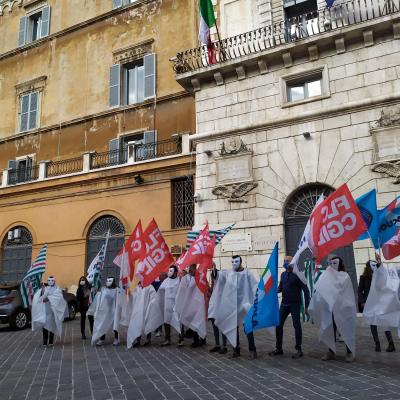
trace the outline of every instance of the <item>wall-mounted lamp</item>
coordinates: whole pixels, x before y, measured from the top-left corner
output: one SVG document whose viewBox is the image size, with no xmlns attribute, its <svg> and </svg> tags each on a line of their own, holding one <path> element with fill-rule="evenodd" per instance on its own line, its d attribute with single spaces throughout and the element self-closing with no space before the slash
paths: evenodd
<svg viewBox="0 0 400 400">
<path fill-rule="evenodd" d="M 135 175 L 134 178 L 136 184 L 139 185 L 143 183 L 144 181 L 143 177 L 139 174 L 137 175 Z"/>
<path fill-rule="evenodd" d="M 303 132 L 303 137 L 308 140 L 311 139 L 311 135 L 310 132 Z"/>
<path fill-rule="evenodd" d="M 193 198 L 195 203 L 200 203 L 202 201 L 201 196 L 199 193 L 195 193 L 197 194 L 194 194 Z"/>
</svg>

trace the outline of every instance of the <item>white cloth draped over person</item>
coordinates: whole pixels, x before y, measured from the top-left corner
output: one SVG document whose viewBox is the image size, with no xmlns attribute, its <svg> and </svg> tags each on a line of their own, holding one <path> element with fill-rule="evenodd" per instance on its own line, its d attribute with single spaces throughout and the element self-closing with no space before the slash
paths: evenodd
<svg viewBox="0 0 400 400">
<path fill-rule="evenodd" d="M 117 288 L 102 287 L 100 291 L 98 291 L 96 295 L 93 303 L 94 309 L 94 324 L 92 338 L 92 345 L 96 343 L 102 336 L 113 330 L 116 306 Z"/>
<path fill-rule="evenodd" d="M 187 274 L 181 278 L 178 290 L 177 291 L 174 311 L 180 324 L 198 333 L 199 337 L 203 339 L 207 336 L 207 322 L 205 296 L 198 287 L 195 281 L 195 277 L 189 274 Z"/>
<path fill-rule="evenodd" d="M 342 271 L 338 271 L 329 266 L 319 279 L 314 287 L 314 292 L 312 296 L 308 311 L 314 323 L 319 329 L 318 333 L 319 341 L 323 343 L 335 353 L 336 349 L 333 321 L 334 318 L 337 328 L 347 346 L 354 355 L 355 351 L 356 315 L 357 311 L 353 286 L 350 278 L 347 272 Z"/>
<path fill-rule="evenodd" d="M 214 318 L 215 324 L 219 329 L 227 338 L 234 348 L 237 346 L 237 327 L 241 327 L 248 311 L 253 303 L 256 290 L 258 283 L 252 272 L 246 268 L 239 272 L 232 270 L 228 270 L 218 271 L 216 282 L 209 304 L 208 314 L 208 318 Z"/>
<path fill-rule="evenodd" d="M 133 294 L 127 294 L 123 288 L 118 287 L 116 290 L 116 304 L 114 322 L 113 327 L 114 331 L 120 332 L 121 326 L 127 327 L 129 326 L 132 312 L 133 302 Z"/>
<path fill-rule="evenodd" d="M 146 335 L 157 329 L 150 326 L 150 312 L 156 301 L 156 292 L 152 284 L 144 288 L 139 284 L 135 289 L 131 297 L 132 300 L 131 313 L 128 320 L 127 343 L 127 347 L 131 348 L 136 339 L 140 338 L 143 334 Z M 161 325 L 160 323 L 157 328 Z"/>
<path fill-rule="evenodd" d="M 58 286 L 54 285 L 55 286 L 48 286 L 37 291 L 34 296 L 32 303 L 31 318 L 32 331 L 43 328 L 52 333 L 60 337 L 62 334 L 62 326 L 64 318 L 68 317 L 68 306 L 63 296 L 62 290 Z"/>
<path fill-rule="evenodd" d="M 369 325 L 374 325 L 386 328 L 397 328 L 400 337 L 400 301 L 398 295 L 399 285 L 400 281 L 396 269 L 391 267 L 386 267 L 382 265 L 378 266 L 377 263 L 371 261 L 371 267 L 373 271 L 371 285 L 367 300 L 364 307 L 363 314 L 364 318 Z"/>
<path fill-rule="evenodd" d="M 162 283 L 157 291 L 155 301 L 150 304 L 147 326 L 148 332 L 153 332 L 163 324 L 171 325 L 180 334 L 180 325 L 174 310 L 176 296 L 179 285 L 179 278 L 173 278 L 167 277 Z"/>
</svg>

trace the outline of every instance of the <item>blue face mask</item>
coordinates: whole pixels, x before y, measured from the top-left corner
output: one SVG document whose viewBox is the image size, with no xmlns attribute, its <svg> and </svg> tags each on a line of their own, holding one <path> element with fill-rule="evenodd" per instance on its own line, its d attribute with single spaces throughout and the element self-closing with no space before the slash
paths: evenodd
<svg viewBox="0 0 400 400">
<path fill-rule="evenodd" d="M 287 270 L 290 266 L 289 261 L 285 260 L 283 263 L 283 268 Z"/>
</svg>

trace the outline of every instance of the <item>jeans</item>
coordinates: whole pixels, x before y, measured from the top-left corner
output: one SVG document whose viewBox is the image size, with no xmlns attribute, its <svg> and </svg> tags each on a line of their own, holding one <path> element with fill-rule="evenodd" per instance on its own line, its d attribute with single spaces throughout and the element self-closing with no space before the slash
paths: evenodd
<svg viewBox="0 0 400 400">
<path fill-rule="evenodd" d="M 54 334 L 53 332 L 49 332 L 47 329 L 43 328 L 42 327 L 43 339 L 43 345 L 52 344 L 53 344 L 54 340 Z"/>
<path fill-rule="evenodd" d="M 333 317 L 333 314 L 332 316 L 334 332 L 334 337 L 336 343 L 336 339 L 337 327 L 335 321 Z M 351 350 L 349 349 L 347 345 L 346 346 L 346 353 L 348 354 L 352 354 Z M 329 348 L 329 352 L 334 353 L 334 351 L 333 350 Z"/>
<path fill-rule="evenodd" d="M 254 339 L 254 335 L 253 332 L 250 332 L 247 336 L 248 344 L 248 348 L 250 352 L 256 352 L 256 348 Z M 233 352 L 239 354 L 240 354 L 240 348 L 239 331 L 239 327 L 237 327 L 236 336 L 237 334 L 237 346 L 233 348 Z"/>
<path fill-rule="evenodd" d="M 93 333 L 94 319 L 95 318 L 91 315 L 88 315 L 89 324 L 91 333 Z"/>
<path fill-rule="evenodd" d="M 378 330 L 376 325 L 371 325 L 370 327 L 373 338 L 375 343 L 379 343 L 380 341 L 379 342 Z M 385 335 L 389 344 L 394 342 L 393 341 L 392 335 L 390 330 L 386 331 L 385 330 Z"/>
<path fill-rule="evenodd" d="M 219 329 L 215 324 L 215 320 L 213 319 L 211 319 L 213 330 L 214 335 L 215 343 L 216 346 L 220 346 L 220 333 Z M 227 344 L 227 338 L 223 333 L 222 335 L 222 348 L 226 348 Z"/>
<path fill-rule="evenodd" d="M 80 322 L 81 332 L 82 336 L 85 336 L 85 327 L 86 317 L 87 309 L 85 308 L 80 310 L 80 317 L 81 315 Z M 89 320 L 89 325 L 90 323 L 90 318 Z M 92 332 L 92 329 L 91 330 Z"/>
<path fill-rule="evenodd" d="M 280 351 L 282 350 L 283 338 L 283 327 L 287 318 L 290 313 L 292 317 L 292 321 L 295 332 L 295 349 L 301 351 L 302 339 L 302 328 L 300 318 L 300 311 L 301 303 L 296 303 L 298 304 L 282 305 L 280 307 L 280 325 L 276 329 L 276 349 Z"/>
</svg>

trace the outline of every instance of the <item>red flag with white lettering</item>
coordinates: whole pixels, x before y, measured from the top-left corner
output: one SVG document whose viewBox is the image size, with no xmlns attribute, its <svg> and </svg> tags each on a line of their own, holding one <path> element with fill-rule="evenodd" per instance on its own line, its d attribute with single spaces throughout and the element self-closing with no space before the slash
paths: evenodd
<svg viewBox="0 0 400 400">
<path fill-rule="evenodd" d="M 141 280 L 143 287 L 149 286 L 159 275 L 162 272 L 167 272 L 170 266 L 174 263 L 174 259 L 159 229 L 155 220 L 153 219 L 149 224 L 144 232 L 142 237 L 145 248 L 139 260 L 137 271 L 137 275 Z"/>
<path fill-rule="evenodd" d="M 314 209 L 310 217 L 311 226 L 310 229 L 309 246 L 312 251 L 313 256 L 317 257 L 317 263 L 334 250 L 352 243 L 364 232 L 367 230 L 365 223 L 349 189 L 346 184 L 344 184 L 318 205 Z"/>
<path fill-rule="evenodd" d="M 216 241 L 215 235 L 212 240 L 207 247 L 207 257 L 204 257 L 204 262 L 197 267 L 195 274 L 195 281 L 197 286 L 202 293 L 206 295 L 207 289 L 207 270 L 212 268 L 212 258 L 213 258 Z"/>
</svg>

